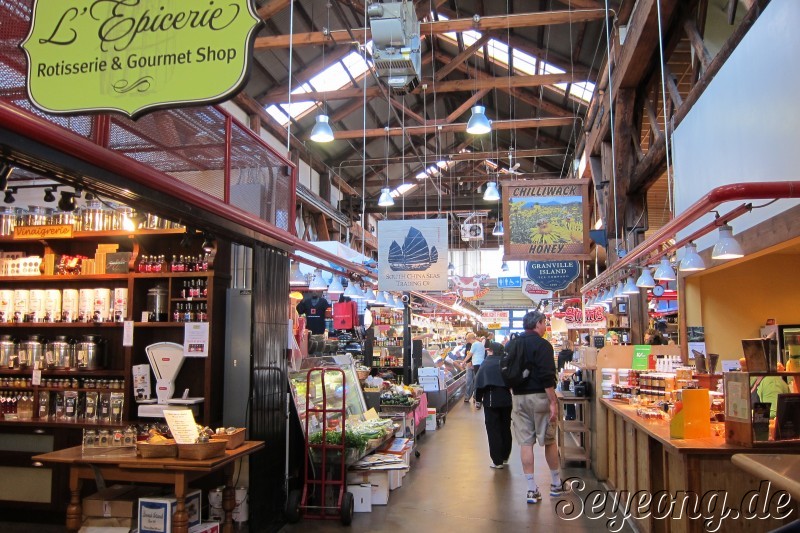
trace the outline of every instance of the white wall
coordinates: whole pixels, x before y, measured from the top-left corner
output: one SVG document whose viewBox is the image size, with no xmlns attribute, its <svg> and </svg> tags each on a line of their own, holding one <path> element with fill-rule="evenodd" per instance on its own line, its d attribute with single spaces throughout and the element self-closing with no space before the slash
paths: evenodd
<svg viewBox="0 0 800 533">
<path fill-rule="evenodd" d="M 673 138 L 676 213 L 681 213 L 712 189 L 722 185 L 741 182 L 800 181 L 795 147 L 799 133 L 800 101 L 796 95 L 800 82 L 800 63 L 794 56 L 800 48 L 800 3 L 796 0 L 772 0 L 675 132 Z M 798 201 L 781 200 L 764 209 L 758 209 L 733 221 L 734 233 L 738 233 L 798 204 Z M 679 234 L 679 238 L 712 220 L 714 215 L 709 214 Z M 696 243 L 701 250 L 713 245 L 718 235 L 713 232 Z M 741 202 L 721 205 L 719 209 L 722 214 Z"/>
</svg>

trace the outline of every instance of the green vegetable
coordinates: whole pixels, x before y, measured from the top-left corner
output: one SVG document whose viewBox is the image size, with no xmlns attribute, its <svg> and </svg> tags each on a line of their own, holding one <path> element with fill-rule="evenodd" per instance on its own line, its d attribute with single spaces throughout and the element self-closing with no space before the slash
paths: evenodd
<svg viewBox="0 0 800 533">
<path fill-rule="evenodd" d="M 341 445 L 342 432 L 339 430 L 328 430 L 312 433 L 309 437 L 309 444 L 322 444 L 324 439 L 325 443 L 332 445 Z M 370 438 L 351 430 L 347 429 L 344 434 L 345 444 L 345 448 L 350 448 L 363 449 Z"/>
</svg>

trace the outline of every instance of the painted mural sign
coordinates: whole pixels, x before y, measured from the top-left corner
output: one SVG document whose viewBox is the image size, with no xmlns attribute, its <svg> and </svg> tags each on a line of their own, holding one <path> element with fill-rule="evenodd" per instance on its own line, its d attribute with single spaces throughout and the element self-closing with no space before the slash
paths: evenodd
<svg viewBox="0 0 800 533">
<path fill-rule="evenodd" d="M 452 288 L 457 295 L 461 298 L 468 301 L 475 300 L 484 296 L 489 293 L 490 289 L 488 285 L 489 276 L 484 274 L 473 276 L 460 276 L 454 275 L 450 277 L 452 284 Z"/>
<path fill-rule="evenodd" d="M 379 289 L 385 291 L 443 291 L 448 289 L 447 257 L 448 253 L 448 233 L 447 220 L 443 219 L 424 220 L 378 221 L 378 239 Z"/>
<path fill-rule="evenodd" d="M 117 112 L 136 117 L 152 109 L 204 104 L 228 99 L 239 91 L 246 81 L 256 33 L 262 22 L 250 0 L 170 0 L 34 0 L 30 32 L 22 44 L 28 59 L 27 83 L 30 100 L 39 108 L 50 113 Z"/>
<path fill-rule="evenodd" d="M 567 288 L 569 284 L 577 278 L 580 272 L 580 263 L 577 261 L 529 261 L 526 266 L 526 272 L 529 278 L 540 286 L 553 291 L 563 290 Z"/>
<path fill-rule="evenodd" d="M 553 298 L 553 291 L 541 287 L 534 282 L 529 280 L 524 280 L 522 283 L 522 293 L 527 297 L 537 304 L 543 300 Z"/>
<path fill-rule="evenodd" d="M 504 260 L 589 259 L 589 223 L 588 180 L 537 180 L 533 181 L 514 181 L 505 183 L 503 187 L 503 217 L 506 222 L 506 230 L 504 234 Z"/>
</svg>

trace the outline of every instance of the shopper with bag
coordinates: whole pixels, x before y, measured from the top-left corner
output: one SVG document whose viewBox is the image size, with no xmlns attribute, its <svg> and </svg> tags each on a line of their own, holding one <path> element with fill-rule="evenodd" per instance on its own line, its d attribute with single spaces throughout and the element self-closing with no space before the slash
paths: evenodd
<svg viewBox="0 0 800 533">
<path fill-rule="evenodd" d="M 490 467 L 496 469 L 502 469 L 510 457 L 512 446 L 511 421 L 512 401 L 511 391 L 504 383 L 500 370 L 500 359 L 501 353 L 496 349 L 502 350 L 502 346 L 498 343 L 492 343 L 475 379 L 475 393 L 476 403 L 480 402 L 484 408 L 484 416 L 491 460 Z"/>
</svg>

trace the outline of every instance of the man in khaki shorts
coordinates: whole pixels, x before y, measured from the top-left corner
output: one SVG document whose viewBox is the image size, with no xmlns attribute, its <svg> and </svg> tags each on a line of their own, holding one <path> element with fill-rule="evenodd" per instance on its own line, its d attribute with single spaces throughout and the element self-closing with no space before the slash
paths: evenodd
<svg viewBox="0 0 800 533">
<path fill-rule="evenodd" d="M 527 502 L 532 505 L 541 501 L 541 494 L 534 478 L 534 446 L 536 442 L 545 448 L 545 457 L 551 472 L 550 497 L 558 497 L 564 492 L 559 472 L 558 448 L 555 439 L 555 428 L 557 413 L 557 401 L 555 393 L 556 371 L 553 346 L 542 337 L 546 330 L 546 316 L 537 310 L 526 314 L 523 320 L 524 334 L 518 339 L 524 341 L 524 351 L 531 373 L 522 384 L 512 389 L 513 395 L 512 425 L 515 437 L 520 449 L 521 460 L 527 483 Z"/>
</svg>

